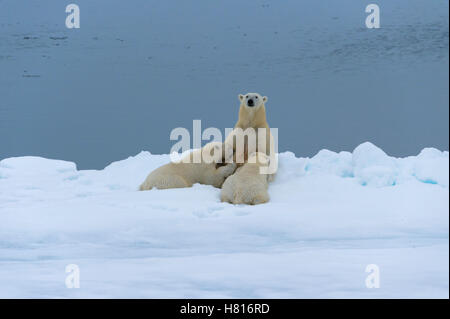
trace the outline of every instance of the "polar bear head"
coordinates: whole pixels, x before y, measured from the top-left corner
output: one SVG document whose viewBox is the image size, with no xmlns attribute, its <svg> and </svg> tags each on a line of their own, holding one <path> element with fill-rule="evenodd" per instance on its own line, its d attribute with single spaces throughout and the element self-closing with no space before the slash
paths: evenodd
<svg viewBox="0 0 450 319">
<path fill-rule="evenodd" d="M 241 103 L 241 105 L 243 105 L 248 108 L 252 109 L 256 109 L 262 106 L 269 99 L 265 96 L 261 96 L 260 94 L 256 93 L 248 93 L 246 94 L 239 94 L 238 97 Z"/>
</svg>

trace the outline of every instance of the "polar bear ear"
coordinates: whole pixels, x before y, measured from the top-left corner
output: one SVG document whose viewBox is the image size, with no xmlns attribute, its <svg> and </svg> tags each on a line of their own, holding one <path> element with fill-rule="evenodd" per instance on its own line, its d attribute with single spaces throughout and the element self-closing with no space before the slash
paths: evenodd
<svg viewBox="0 0 450 319">
<path fill-rule="evenodd" d="M 263 100 L 264 103 L 268 101 L 268 97 L 266 95 L 265 97 L 264 95 Z"/>
<path fill-rule="evenodd" d="M 241 102 L 243 101 L 244 97 L 244 95 L 243 94 L 239 94 L 238 97 Z"/>
</svg>

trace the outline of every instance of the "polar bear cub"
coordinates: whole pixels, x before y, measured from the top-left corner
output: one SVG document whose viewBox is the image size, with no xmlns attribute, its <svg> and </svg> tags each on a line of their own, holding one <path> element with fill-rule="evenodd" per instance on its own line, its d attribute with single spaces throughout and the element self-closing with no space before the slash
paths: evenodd
<svg viewBox="0 0 450 319">
<path fill-rule="evenodd" d="M 247 163 L 237 169 L 233 175 L 227 178 L 223 184 L 221 192 L 221 201 L 236 204 L 247 204 L 254 205 L 269 202 L 268 183 L 269 175 L 261 173 L 260 169 L 261 167 L 270 165 L 270 157 L 262 152 L 254 152 L 249 157 Z"/>
<path fill-rule="evenodd" d="M 267 96 L 262 96 L 257 93 L 248 93 L 244 95 L 240 93 L 238 97 L 240 102 L 238 119 L 232 132 L 226 138 L 225 143 L 233 146 L 235 162 L 239 164 L 246 162 L 249 155 L 255 152 L 263 152 L 270 156 L 270 167 L 266 167 L 266 171 L 270 172 L 269 181 L 274 180 L 278 165 L 275 142 L 266 118 L 266 107 L 265 105 L 268 100 Z"/>
<path fill-rule="evenodd" d="M 178 162 L 171 162 L 156 169 L 150 173 L 146 179 L 140 186 L 140 191 L 149 190 L 153 188 L 162 189 L 191 187 L 195 183 L 210 185 L 220 188 L 227 177 L 234 173 L 236 167 L 236 163 L 230 163 L 231 159 L 225 158 L 225 155 L 233 153 L 232 149 L 227 150 L 224 148 L 231 148 L 223 143 L 217 142 L 213 142 L 206 144 L 203 148 L 192 151 Z M 217 163 L 223 163 L 222 167 Z"/>
</svg>

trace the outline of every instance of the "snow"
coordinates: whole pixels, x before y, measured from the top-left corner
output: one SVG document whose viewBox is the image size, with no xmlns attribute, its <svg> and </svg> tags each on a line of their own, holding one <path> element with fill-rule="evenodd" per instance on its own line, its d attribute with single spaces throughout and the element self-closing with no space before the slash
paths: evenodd
<svg viewBox="0 0 450 319">
<path fill-rule="evenodd" d="M 362 185 L 386 186 L 395 184 L 395 180 L 397 169 L 395 161 L 391 158 L 383 151 L 370 143 L 365 143 L 358 146 L 353 152 L 352 161 L 354 170 L 354 174 Z"/>
<path fill-rule="evenodd" d="M 156 155 L 145 152 L 111 164 L 102 170 L 77 170 L 75 163 L 29 156 L 0 160 L 0 298 L 39 297 L 45 298 L 162 297 L 319 298 L 449 298 L 449 266 L 449 153 L 426 147 L 419 155 L 402 158 L 393 158 L 367 141 L 350 152 L 334 152 L 324 149 L 312 158 L 297 157 L 291 152 L 280 153 L 278 177 L 269 187 L 271 202 L 256 206 L 236 206 L 219 202 L 220 190 L 203 184 L 184 189 L 137 191 L 138 186 L 151 170 L 169 161 L 169 155 Z M 80 270 L 80 289 L 67 289 L 65 285 L 65 266 L 76 263 Z M 365 288 L 366 268 L 368 264 L 377 264 L 380 270 L 380 288 Z"/>
</svg>

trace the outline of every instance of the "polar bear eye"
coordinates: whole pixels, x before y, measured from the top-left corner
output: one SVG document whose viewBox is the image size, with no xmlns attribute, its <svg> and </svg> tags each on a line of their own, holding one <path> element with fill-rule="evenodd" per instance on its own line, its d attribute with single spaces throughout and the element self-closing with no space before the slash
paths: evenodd
<svg viewBox="0 0 450 319">
<path fill-rule="evenodd" d="M 258 99 L 257 95 L 255 98 Z"/>
<path fill-rule="evenodd" d="M 248 98 L 248 95 L 245 97 Z"/>
</svg>

